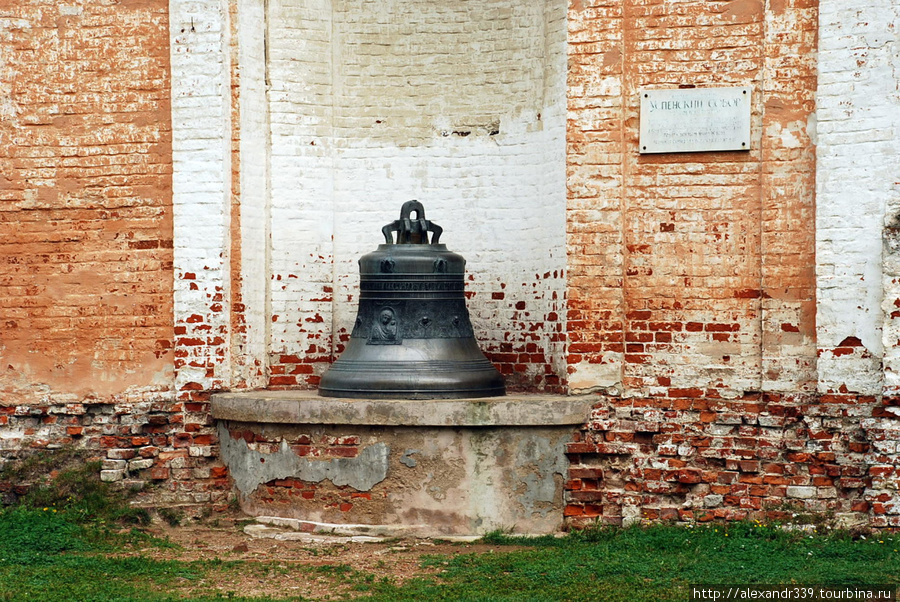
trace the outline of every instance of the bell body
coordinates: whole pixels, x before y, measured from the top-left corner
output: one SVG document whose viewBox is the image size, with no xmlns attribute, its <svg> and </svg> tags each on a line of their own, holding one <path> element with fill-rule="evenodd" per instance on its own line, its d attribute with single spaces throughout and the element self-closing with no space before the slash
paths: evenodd
<svg viewBox="0 0 900 602">
<path fill-rule="evenodd" d="M 322 377 L 319 388 L 319 395 L 334 397 L 425 399 L 485 397 L 506 395 L 502 377 L 478 347 L 465 303 L 464 288 L 465 259 L 449 251 L 444 244 L 382 244 L 373 252 L 360 258 L 360 288 L 358 313 L 350 339 L 342 355 Z"/>
</svg>

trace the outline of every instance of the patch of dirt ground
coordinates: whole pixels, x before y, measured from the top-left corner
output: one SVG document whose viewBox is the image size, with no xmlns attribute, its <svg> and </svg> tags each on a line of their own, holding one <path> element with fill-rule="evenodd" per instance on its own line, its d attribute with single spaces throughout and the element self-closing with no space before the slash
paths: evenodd
<svg viewBox="0 0 900 602">
<path fill-rule="evenodd" d="M 317 541 L 284 540 L 249 536 L 242 528 L 254 522 L 246 516 L 235 513 L 196 521 L 188 518 L 175 527 L 157 519 L 145 532 L 176 545 L 169 547 L 147 546 L 124 554 L 160 560 L 203 561 L 206 577 L 197 581 L 180 578 L 175 586 L 182 594 L 194 596 L 234 595 L 252 597 L 261 596 L 326 600 L 343 599 L 366 595 L 374 584 L 383 581 L 399 585 L 412 578 L 434 576 L 442 572 L 449 558 L 462 554 L 508 552 L 520 548 L 516 546 L 501 546 L 479 543 L 458 543 L 435 539 L 406 538 L 385 540 L 375 543 L 358 543 L 341 536 L 316 536 Z"/>
</svg>

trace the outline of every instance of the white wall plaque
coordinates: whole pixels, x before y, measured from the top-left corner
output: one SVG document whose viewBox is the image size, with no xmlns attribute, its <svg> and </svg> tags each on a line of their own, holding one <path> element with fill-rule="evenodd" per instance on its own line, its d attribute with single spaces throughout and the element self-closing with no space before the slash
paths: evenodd
<svg viewBox="0 0 900 602">
<path fill-rule="evenodd" d="M 639 153 L 660 153 L 750 150 L 751 91 L 749 87 L 719 87 L 714 88 L 664 89 L 645 89 L 641 92 Z"/>
</svg>

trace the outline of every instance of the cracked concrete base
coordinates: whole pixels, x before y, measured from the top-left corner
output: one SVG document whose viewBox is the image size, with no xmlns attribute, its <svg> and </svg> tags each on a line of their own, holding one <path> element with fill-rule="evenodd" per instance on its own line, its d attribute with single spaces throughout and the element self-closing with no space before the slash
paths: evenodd
<svg viewBox="0 0 900 602">
<path fill-rule="evenodd" d="M 277 517 L 266 524 L 286 531 L 272 537 L 297 538 L 301 533 L 350 537 L 473 537 L 500 530 L 506 533 L 548 534 L 560 530 L 563 523 L 564 487 L 568 465 L 564 449 L 578 427 L 588 419 L 592 398 L 567 398 L 556 396 L 528 396 L 473 400 L 333 400 L 311 396 L 309 392 L 278 391 L 220 395 L 213 396 L 212 411 L 218 425 L 222 457 L 235 484 L 243 511 L 254 516 Z M 264 529 L 253 529 L 257 535 L 271 532 Z"/>
</svg>

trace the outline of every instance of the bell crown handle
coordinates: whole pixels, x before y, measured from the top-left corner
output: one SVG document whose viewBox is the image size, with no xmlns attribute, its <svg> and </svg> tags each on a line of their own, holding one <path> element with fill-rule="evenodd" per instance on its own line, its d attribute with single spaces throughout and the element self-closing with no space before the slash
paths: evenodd
<svg viewBox="0 0 900 602">
<path fill-rule="evenodd" d="M 382 231 L 385 238 L 385 244 L 395 244 L 393 233 L 397 233 L 396 244 L 429 244 L 428 232 L 432 233 L 430 244 L 438 244 L 443 229 L 438 225 L 426 219 L 423 205 L 418 200 L 411 200 L 404 203 L 401 208 L 400 219 L 383 226 Z M 414 212 L 416 217 L 411 217 Z"/>
</svg>

